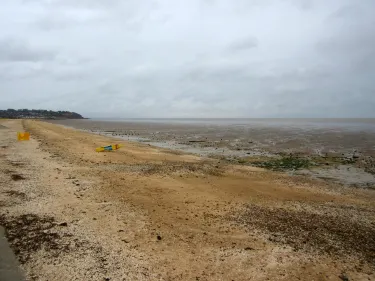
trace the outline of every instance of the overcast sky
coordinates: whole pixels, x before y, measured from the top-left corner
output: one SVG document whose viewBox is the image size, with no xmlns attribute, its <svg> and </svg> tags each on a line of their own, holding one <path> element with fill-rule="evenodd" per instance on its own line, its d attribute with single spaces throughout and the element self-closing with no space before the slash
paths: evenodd
<svg viewBox="0 0 375 281">
<path fill-rule="evenodd" d="M 375 0 L 0 0 L 0 108 L 37 108 L 75 111 L 90 117 L 375 117 Z"/>
</svg>

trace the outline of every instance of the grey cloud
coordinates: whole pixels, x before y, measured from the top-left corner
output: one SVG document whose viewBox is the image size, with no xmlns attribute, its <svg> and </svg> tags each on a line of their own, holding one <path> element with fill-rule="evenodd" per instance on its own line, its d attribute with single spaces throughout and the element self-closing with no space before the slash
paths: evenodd
<svg viewBox="0 0 375 281">
<path fill-rule="evenodd" d="M 48 17 L 41 19 L 39 19 L 36 23 L 35 21 L 35 26 L 43 30 L 49 31 L 51 30 L 62 29 L 67 27 L 71 24 L 74 24 L 74 22 L 69 22 L 64 20 L 58 19 L 55 18 L 51 16 L 52 17 Z"/>
<path fill-rule="evenodd" d="M 0 32 L 11 39 L 14 33 L 23 40 L 9 46 L 0 41 L 0 93 L 7 93 L 1 104 L 6 107 L 22 107 L 33 106 L 72 110 L 94 117 L 288 117 L 335 117 L 375 116 L 371 109 L 375 102 L 375 50 L 373 17 L 371 12 L 375 7 L 375 1 L 337 0 L 234 0 L 198 0 L 178 2 L 166 0 L 151 3 L 145 0 L 110 1 L 88 0 L 33 0 L 13 1 L 7 0 L 0 11 Z"/>
<path fill-rule="evenodd" d="M 216 0 L 200 0 L 204 3 L 203 4 L 213 5 L 212 6 L 216 4 Z"/>
<path fill-rule="evenodd" d="M 261 7 L 271 7 L 278 4 L 289 5 L 302 11 L 308 11 L 313 9 L 320 4 L 326 0 L 233 0 L 232 2 L 233 8 L 238 14 L 242 14 L 246 13 L 250 10 Z M 212 6 L 219 5 L 225 2 L 225 0 L 200 0 L 205 4 Z"/>
<path fill-rule="evenodd" d="M 46 49 L 42 48 L 33 47 L 23 41 L 8 38 L 6 39 L 0 39 L 0 61 L 27 62 L 27 61 L 31 62 L 51 60 L 56 59 L 57 53 L 51 50 Z"/>
<path fill-rule="evenodd" d="M 299 8 L 303 10 L 308 10 L 313 8 L 314 6 L 314 0 L 289 0 L 291 3 L 295 5 Z"/>
<path fill-rule="evenodd" d="M 331 15 L 326 19 L 329 21 L 328 24 L 335 24 L 334 21 L 341 20 L 340 24 L 354 25 L 366 23 L 370 24 L 375 22 L 372 18 L 373 12 L 374 7 L 375 9 L 375 1 L 369 0 L 357 1 L 359 2 L 350 1 L 345 5 L 341 6 L 331 13 Z"/>
<path fill-rule="evenodd" d="M 94 77 L 96 72 L 88 71 L 92 59 L 83 57 L 79 58 L 71 59 L 61 56 L 56 55 L 53 60 L 43 60 L 38 56 L 39 61 L 34 57 L 27 60 L 23 57 L 16 60 L 14 58 L 0 61 L 0 80 L 5 81 L 17 81 L 23 80 L 23 82 L 30 82 L 30 80 L 43 78 L 46 79 L 54 79 L 57 81 L 81 80 L 86 79 L 89 77 Z"/>
<path fill-rule="evenodd" d="M 0 81 L 4 82 L 9 81 L 19 82 L 26 79 L 32 79 L 46 74 L 46 69 L 38 63 L 34 63 L 30 64 L 29 62 L 15 62 L 4 62 L 0 64 Z"/>
<path fill-rule="evenodd" d="M 254 48 L 258 46 L 258 42 L 257 38 L 250 36 L 236 41 L 229 45 L 228 47 L 228 51 L 241 51 Z"/>
<path fill-rule="evenodd" d="M 117 5 L 122 1 L 120 0 L 109 0 L 105 1 L 97 0 L 23 0 L 24 5 L 25 4 L 39 4 L 52 7 L 57 7 L 55 6 L 61 7 L 65 6 L 66 7 L 73 7 L 98 8 L 102 8 L 113 7 Z"/>
<path fill-rule="evenodd" d="M 132 31 L 139 32 L 147 22 L 166 23 L 171 19 L 171 14 L 165 13 L 156 16 L 152 14 L 159 9 L 157 1 L 149 1 L 146 6 L 144 1 L 129 0 L 125 1 L 116 0 L 100 1 L 94 0 L 90 1 L 80 0 L 75 1 L 65 0 L 56 0 L 52 1 L 38 0 L 26 0 L 41 4 L 45 11 L 44 16 L 38 19 L 34 22 L 34 26 L 46 31 L 58 30 L 72 28 L 100 28 L 104 26 L 112 25 L 116 28 L 120 27 L 124 28 L 128 31 Z"/>
<path fill-rule="evenodd" d="M 361 29 L 353 29 L 351 34 L 343 33 L 345 34 L 337 34 L 337 36 L 330 37 L 323 40 L 318 43 L 317 46 L 318 51 L 334 55 L 347 55 L 351 53 L 349 57 L 350 58 L 369 54 L 374 52 L 375 38 L 371 36 L 373 29 L 365 27 Z"/>
<path fill-rule="evenodd" d="M 104 20 L 104 16 L 97 14 L 87 15 L 84 17 L 79 17 L 72 15 L 68 15 L 58 12 L 48 12 L 44 17 L 39 19 L 35 21 L 35 27 L 39 28 L 46 31 L 61 30 L 61 29 L 76 28 L 86 25 L 91 25 L 100 24 L 100 22 Z"/>
<path fill-rule="evenodd" d="M 375 30 L 375 22 L 372 18 L 372 12 L 375 8 L 375 2 L 365 0 L 357 5 L 347 5 L 340 8 L 330 15 L 328 19 L 329 27 L 332 31 L 326 38 L 320 40 L 317 44 L 317 50 L 329 60 L 334 60 L 337 64 L 338 62 L 342 65 L 347 65 L 350 63 L 349 67 L 352 68 L 357 64 L 361 64 L 365 61 L 369 63 L 374 60 L 372 58 L 375 54 L 375 39 L 373 35 Z"/>
<path fill-rule="evenodd" d="M 95 77 L 91 72 L 88 72 L 83 69 L 69 68 L 65 69 L 64 69 L 52 72 L 52 76 L 58 81 L 72 81 L 76 80 L 83 81 L 83 80 Z"/>
<path fill-rule="evenodd" d="M 347 5 L 340 8 L 332 14 L 330 18 L 328 19 L 342 19 L 357 20 L 363 16 L 364 14 L 362 9 L 361 6 L 355 5 Z"/>
</svg>

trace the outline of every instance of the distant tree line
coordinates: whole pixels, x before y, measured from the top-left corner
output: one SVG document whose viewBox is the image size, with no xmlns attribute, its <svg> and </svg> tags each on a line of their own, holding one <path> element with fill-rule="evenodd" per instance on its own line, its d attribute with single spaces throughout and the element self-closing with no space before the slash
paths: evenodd
<svg viewBox="0 0 375 281">
<path fill-rule="evenodd" d="M 39 110 L 33 109 L 32 110 L 26 109 L 17 109 L 19 110 L 12 109 L 8 109 L 6 110 L 0 110 L 0 118 L 19 119 L 25 118 L 46 119 L 85 119 L 79 114 L 74 112 L 64 111 L 56 111 L 37 109 Z"/>
</svg>

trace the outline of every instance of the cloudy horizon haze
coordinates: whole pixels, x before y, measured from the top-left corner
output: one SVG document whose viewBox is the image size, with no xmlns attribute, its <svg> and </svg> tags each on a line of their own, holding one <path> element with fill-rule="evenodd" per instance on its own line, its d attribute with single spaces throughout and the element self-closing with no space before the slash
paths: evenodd
<svg viewBox="0 0 375 281">
<path fill-rule="evenodd" d="M 375 117 L 375 0 L 194 0 L 188 1 L 174 0 L 2 0 L 0 12 L 0 109 L 15 108 L 27 108 L 75 111 L 87 117 L 159 118 L 174 117 L 229 117 L 243 118 L 248 117 Z"/>
</svg>

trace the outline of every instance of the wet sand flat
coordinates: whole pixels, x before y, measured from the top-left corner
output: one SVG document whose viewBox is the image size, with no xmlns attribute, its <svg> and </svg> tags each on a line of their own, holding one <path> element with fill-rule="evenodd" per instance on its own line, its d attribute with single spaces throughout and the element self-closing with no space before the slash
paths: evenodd
<svg viewBox="0 0 375 281">
<path fill-rule="evenodd" d="M 153 146 L 142 142 L 130 142 L 115 136 L 92 134 L 44 122 L 28 120 L 0 120 L 7 129 L 0 131 L 0 224 L 7 228 L 9 240 L 29 280 L 374 280 L 375 216 L 375 191 L 371 189 L 346 187 L 339 183 L 315 179 L 307 176 L 271 171 L 248 165 L 240 165 L 212 157 L 204 157 Z M 124 146 L 116 152 L 96 153 L 95 147 L 119 142 Z M 30 142 L 16 142 L 15 131 L 27 130 L 32 134 Z"/>
<path fill-rule="evenodd" d="M 337 182 L 350 186 L 375 188 L 375 119 L 141 119 L 137 120 L 60 120 L 51 122 L 125 140 L 143 143 L 163 148 L 176 150 L 185 153 L 190 153 L 204 157 L 214 157 L 231 163 L 255 166 L 269 167 L 268 163 L 257 163 L 261 161 L 266 162 L 275 159 L 282 159 L 289 155 L 293 158 L 302 159 L 309 167 L 300 167 L 293 165 L 284 168 L 289 172 Z"/>
<path fill-rule="evenodd" d="M 356 151 L 368 155 L 375 156 L 375 119 L 291 119 L 238 119 L 225 119 L 220 121 L 201 119 L 197 121 L 165 119 L 157 120 L 122 120 L 114 121 L 92 120 L 56 120 L 51 122 L 96 132 L 106 133 L 134 140 L 144 141 L 155 143 L 173 141 L 177 144 L 200 145 L 199 147 L 230 148 L 232 153 L 239 150 L 244 156 L 246 152 L 259 151 L 276 153 L 281 152 L 296 152 L 312 154 L 321 154 L 330 152 L 345 153 L 352 153 Z"/>
</svg>

